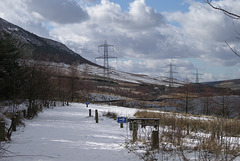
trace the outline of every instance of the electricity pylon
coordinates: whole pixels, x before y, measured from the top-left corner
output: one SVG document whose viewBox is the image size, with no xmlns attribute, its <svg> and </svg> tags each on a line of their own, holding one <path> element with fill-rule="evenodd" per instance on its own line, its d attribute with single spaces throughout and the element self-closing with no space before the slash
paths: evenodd
<svg viewBox="0 0 240 161">
<path fill-rule="evenodd" d="M 202 75 L 198 73 L 198 69 L 196 69 L 196 73 L 193 75 L 197 76 L 195 78 L 195 83 L 198 84 L 199 84 L 199 79 L 202 79 L 198 76 L 200 75 Z"/>
<path fill-rule="evenodd" d="M 94 58 L 97 59 L 103 59 L 104 61 L 104 77 L 107 78 L 105 77 L 109 78 L 109 59 L 118 58 L 116 57 L 109 56 L 108 51 L 109 53 L 109 47 L 112 47 L 114 51 L 114 45 L 111 45 L 107 43 L 107 39 L 106 41 L 105 39 L 104 44 L 98 46 L 98 51 L 99 53 L 99 48 L 103 47 L 104 49 L 104 55 L 99 57 Z"/>
<path fill-rule="evenodd" d="M 173 74 L 176 73 L 178 73 L 173 71 L 173 66 L 176 66 L 171 63 L 168 65 L 170 67 L 169 72 L 169 87 L 173 87 L 173 81 L 174 79 Z"/>
</svg>

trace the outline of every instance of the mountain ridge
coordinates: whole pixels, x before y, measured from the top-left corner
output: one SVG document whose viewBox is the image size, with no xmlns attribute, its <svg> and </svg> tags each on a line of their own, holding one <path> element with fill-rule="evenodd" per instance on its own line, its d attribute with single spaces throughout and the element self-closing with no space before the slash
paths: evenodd
<svg viewBox="0 0 240 161">
<path fill-rule="evenodd" d="M 201 83 L 204 84 L 216 87 L 223 88 L 230 88 L 230 89 L 239 91 L 240 89 L 240 79 L 231 79 L 229 80 L 223 80 L 217 81 L 205 82 Z"/>
<path fill-rule="evenodd" d="M 34 59 L 40 60 L 57 62 L 61 63 L 72 64 L 73 62 L 77 62 L 80 64 L 84 64 L 84 63 L 93 65 L 97 65 L 96 64 L 84 58 L 70 49 L 65 45 L 61 43 L 54 40 L 42 37 L 30 32 L 1 18 L 0 19 L 0 32 L 2 32 L 6 34 L 9 34 L 11 38 L 15 41 L 15 45 L 20 52 L 25 54 L 25 56 L 27 52 L 31 58 Z M 0 36 L 3 36 L 2 33 Z"/>
</svg>

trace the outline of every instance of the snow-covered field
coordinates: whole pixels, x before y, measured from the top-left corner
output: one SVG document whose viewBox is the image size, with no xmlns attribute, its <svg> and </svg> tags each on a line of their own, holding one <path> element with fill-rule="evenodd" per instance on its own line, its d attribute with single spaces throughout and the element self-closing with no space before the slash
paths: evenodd
<svg viewBox="0 0 240 161">
<path fill-rule="evenodd" d="M 125 124 L 124 128 L 120 128 L 120 127 L 116 120 L 101 116 L 105 112 L 116 112 L 120 116 L 126 116 L 131 117 L 136 111 L 136 109 L 129 109 L 115 106 L 95 105 L 90 104 L 88 108 L 83 104 L 74 103 L 69 106 L 60 107 L 56 107 L 53 109 L 47 109 L 32 120 L 24 120 L 25 127 L 21 127 L 13 134 L 11 142 L 5 145 L 11 153 L 8 153 L 8 157 L 0 158 L 3 161 L 108 161 L 127 160 L 134 161 L 141 160 L 134 154 L 129 152 L 124 146 L 125 140 L 128 135 L 128 129 Z M 94 117 L 88 117 L 89 113 L 89 109 L 92 109 L 92 113 L 93 115 L 96 108 L 99 112 L 99 123 L 95 122 Z"/>
<path fill-rule="evenodd" d="M 195 139 L 198 138 L 208 138 L 210 134 L 205 134 L 201 132 L 194 133 L 188 136 L 183 135 L 181 139 L 188 148 L 183 151 L 179 151 L 178 147 L 174 146 L 172 142 L 168 142 L 163 139 L 160 145 L 160 152 L 154 151 L 147 153 L 148 140 L 144 145 L 140 141 L 135 144 L 128 142 L 132 139 L 132 135 L 126 123 L 122 129 L 117 121 L 102 115 L 108 112 L 112 112 L 117 114 L 118 116 L 131 117 L 139 110 L 137 109 L 120 107 L 114 106 L 90 104 L 88 109 L 85 104 L 73 103 L 69 106 L 59 106 L 52 109 L 46 109 L 32 120 L 24 120 L 25 126 L 18 127 L 17 132 L 13 133 L 11 142 L 5 144 L 4 148 L 7 148 L 8 152 L 5 153 L 5 157 L 0 158 L 1 161 L 116 161 L 120 160 L 139 161 L 141 157 L 152 157 L 152 159 L 157 158 L 161 160 L 166 160 L 173 161 L 184 160 L 183 154 L 190 160 L 198 160 L 198 158 L 210 160 L 218 160 L 220 159 L 204 150 L 197 151 L 189 150 L 199 144 L 201 139 Z M 140 139 L 149 138 L 150 134 L 154 127 L 144 128 L 138 130 Z M 239 138 L 223 138 L 229 143 L 233 142 L 232 146 L 238 148 Z M 99 115 L 99 123 L 96 123 L 94 117 L 89 117 L 89 109 L 92 109 L 92 116 L 97 108 Z M 162 138 L 168 136 L 165 136 L 163 131 L 168 132 L 172 131 L 164 126 L 160 128 Z M 233 160 L 240 160 L 239 155 Z M 157 113 L 161 111 L 153 111 Z M 208 118 L 200 118 L 204 120 Z M 200 156 L 204 154 L 205 156 Z"/>
</svg>

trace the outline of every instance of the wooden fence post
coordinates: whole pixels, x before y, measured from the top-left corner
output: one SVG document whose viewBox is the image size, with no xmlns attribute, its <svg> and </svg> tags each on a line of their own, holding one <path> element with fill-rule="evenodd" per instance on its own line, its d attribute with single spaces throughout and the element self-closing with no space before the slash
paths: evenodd
<svg viewBox="0 0 240 161">
<path fill-rule="evenodd" d="M 91 109 L 89 109 L 89 117 L 91 117 Z"/>
<path fill-rule="evenodd" d="M 132 126 L 133 132 L 132 136 L 133 138 L 133 142 L 136 142 L 137 140 L 137 135 L 138 125 L 136 121 L 133 121 Z"/>
<path fill-rule="evenodd" d="M 98 110 L 95 110 L 95 118 L 97 124 L 98 122 Z"/>
<path fill-rule="evenodd" d="M 159 147 L 159 131 L 155 130 L 157 131 L 152 131 L 152 149 L 158 149 Z"/>
<path fill-rule="evenodd" d="M 133 128 L 132 122 L 131 120 L 129 123 L 129 130 L 132 131 L 132 126 Z"/>
<path fill-rule="evenodd" d="M 0 121 L 0 142 L 3 141 L 5 141 L 5 122 L 4 121 Z"/>
<path fill-rule="evenodd" d="M 187 123 L 187 135 L 189 135 L 189 123 Z"/>
</svg>

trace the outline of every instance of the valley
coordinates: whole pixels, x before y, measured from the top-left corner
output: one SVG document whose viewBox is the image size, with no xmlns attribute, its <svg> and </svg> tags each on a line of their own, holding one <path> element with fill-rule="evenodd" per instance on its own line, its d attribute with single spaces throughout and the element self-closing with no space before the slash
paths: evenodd
<svg viewBox="0 0 240 161">
<path fill-rule="evenodd" d="M 153 160 L 157 158 L 172 160 L 178 159 L 183 160 L 209 160 L 213 159 L 217 160 L 225 158 L 239 161 L 239 125 L 240 111 L 239 80 L 229 80 L 218 82 L 192 83 L 188 81 L 181 81 L 176 79 L 172 82 L 167 77 L 153 77 L 141 74 L 136 74 L 110 69 L 108 75 L 104 75 L 104 68 L 82 57 L 68 48 L 63 44 L 52 40 L 40 37 L 4 20 L 0 19 L 0 100 L 1 139 L 0 156 L 7 160 L 43 160 L 76 160 L 79 156 L 79 150 L 84 159 L 97 160 L 112 160 L 108 153 L 116 157 L 116 160 L 121 160 L 122 156 L 131 160 Z M 136 143 L 132 139 L 133 132 L 129 132 L 128 128 L 119 130 L 119 126 L 115 120 L 117 116 L 140 120 L 149 119 L 159 119 L 158 125 L 159 149 L 151 149 L 151 137 L 155 127 L 151 126 L 146 128 L 138 123 L 138 138 Z M 104 123 L 102 128 L 93 122 L 93 118 L 86 115 L 89 107 L 100 110 L 100 124 Z M 93 155 L 84 155 L 88 152 L 93 152 Z M 49 145 L 49 149 L 41 149 L 45 147 Z M 89 129 L 88 124 L 94 129 Z M 51 129 L 51 134 L 46 134 Z M 113 127 L 113 131 L 108 130 Z M 55 145 L 59 149 L 54 149 Z"/>
</svg>

